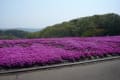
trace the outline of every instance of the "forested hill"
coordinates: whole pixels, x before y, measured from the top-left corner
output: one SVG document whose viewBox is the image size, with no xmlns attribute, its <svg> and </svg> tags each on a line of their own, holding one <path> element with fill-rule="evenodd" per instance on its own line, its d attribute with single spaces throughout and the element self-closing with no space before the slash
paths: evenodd
<svg viewBox="0 0 120 80">
<path fill-rule="evenodd" d="M 20 30 L 13 30 L 15 29 L 9 30 L 0 30 L 0 39 L 7 39 L 24 38 L 33 38 L 50 37 L 74 37 L 78 36 L 76 37 L 87 36 L 107 36 L 116 35 L 120 35 L 120 15 L 112 13 L 108 13 L 110 14 L 99 15 L 95 15 L 86 17 L 83 17 L 76 19 L 71 20 L 67 22 L 59 23 L 61 24 L 56 24 L 52 26 L 48 26 L 48 27 L 42 30 L 35 32 L 28 32 Z"/>
<path fill-rule="evenodd" d="M 67 37 L 82 36 L 99 36 L 114 35 L 120 35 L 120 15 L 112 13 L 108 13 L 110 14 L 98 15 L 97 15 L 85 17 L 80 18 L 71 20 L 67 22 L 65 22 L 51 26 L 49 26 L 41 31 L 33 33 L 29 35 L 30 38 L 35 37 Z"/>
</svg>

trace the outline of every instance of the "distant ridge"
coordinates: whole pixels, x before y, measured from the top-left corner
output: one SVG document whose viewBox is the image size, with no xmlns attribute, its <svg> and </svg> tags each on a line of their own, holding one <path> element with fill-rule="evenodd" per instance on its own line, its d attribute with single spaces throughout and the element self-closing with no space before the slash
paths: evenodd
<svg viewBox="0 0 120 80">
<path fill-rule="evenodd" d="M 29 32 L 34 32 L 42 30 L 38 28 L 39 29 L 31 28 L 14 28 L 17 30 L 21 30 Z"/>
<path fill-rule="evenodd" d="M 0 30 L 5 30 L 3 31 L 8 30 L 20 30 L 28 32 L 36 32 L 42 30 L 38 28 L 39 29 L 31 28 L 0 28 Z"/>
</svg>

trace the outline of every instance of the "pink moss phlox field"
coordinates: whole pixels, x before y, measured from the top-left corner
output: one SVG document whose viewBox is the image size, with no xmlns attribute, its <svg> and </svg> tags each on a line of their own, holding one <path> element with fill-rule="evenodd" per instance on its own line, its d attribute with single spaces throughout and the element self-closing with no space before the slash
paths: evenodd
<svg viewBox="0 0 120 80">
<path fill-rule="evenodd" d="M 117 55 L 115 54 L 119 55 L 120 53 L 120 36 L 110 36 L 112 37 L 106 36 L 108 37 L 91 37 L 81 38 L 77 37 L 61 38 L 47 38 L 33 39 L 9 40 L 0 40 L 0 67 L 8 67 L 12 68 L 13 67 L 23 67 L 37 65 L 47 65 L 51 64 L 60 63 L 66 61 L 74 61 L 79 60 L 84 58 L 93 57 L 97 56 L 102 57 L 105 55 Z"/>
</svg>

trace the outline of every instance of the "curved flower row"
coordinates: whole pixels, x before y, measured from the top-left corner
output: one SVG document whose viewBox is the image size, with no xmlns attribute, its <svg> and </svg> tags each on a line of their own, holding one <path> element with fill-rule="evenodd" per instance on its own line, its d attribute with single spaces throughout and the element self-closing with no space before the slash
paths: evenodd
<svg viewBox="0 0 120 80">
<path fill-rule="evenodd" d="M 113 36 L 111 37 L 93 37 L 81 38 L 77 37 L 73 38 L 49 38 L 33 39 L 15 40 L 0 40 L 0 67 L 21 67 L 32 66 L 37 64 L 38 65 L 46 65 L 50 64 L 59 63 L 66 61 L 74 61 L 82 59 L 89 57 L 96 56 L 102 57 L 106 55 L 119 55 L 120 53 L 120 36 Z"/>
</svg>

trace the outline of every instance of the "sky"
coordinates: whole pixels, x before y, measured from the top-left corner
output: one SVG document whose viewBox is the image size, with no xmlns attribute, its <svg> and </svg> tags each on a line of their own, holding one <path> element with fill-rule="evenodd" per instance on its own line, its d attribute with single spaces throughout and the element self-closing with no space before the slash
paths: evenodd
<svg viewBox="0 0 120 80">
<path fill-rule="evenodd" d="M 44 28 L 48 26 L 63 22 L 64 21 L 69 21 L 69 20 L 81 17 L 94 15 L 97 14 L 115 13 L 120 14 L 120 0 L 0 0 L 0 28 L 35 28 Z"/>
</svg>

